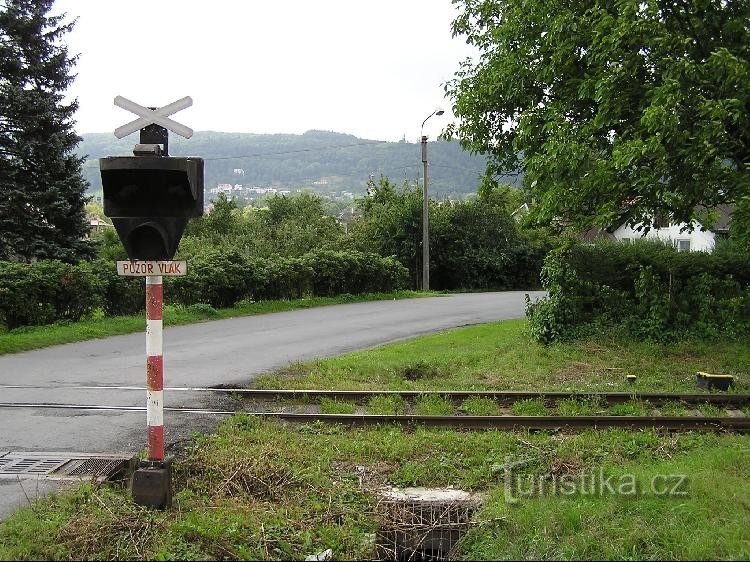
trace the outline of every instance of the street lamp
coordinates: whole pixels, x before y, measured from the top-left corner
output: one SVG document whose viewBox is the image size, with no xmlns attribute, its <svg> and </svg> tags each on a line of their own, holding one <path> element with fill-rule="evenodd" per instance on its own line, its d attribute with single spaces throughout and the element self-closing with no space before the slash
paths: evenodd
<svg viewBox="0 0 750 562">
<path fill-rule="evenodd" d="M 422 156 L 422 161 L 424 169 L 423 178 L 423 221 L 422 244 L 423 264 L 422 287 L 423 291 L 429 291 L 429 262 L 430 258 L 429 247 L 429 221 L 428 176 L 427 169 L 428 165 L 427 154 L 427 136 L 423 135 L 423 129 L 426 122 L 434 115 L 440 116 L 444 114 L 444 110 L 438 108 L 434 111 L 423 121 L 420 133 L 421 138 Z"/>
</svg>

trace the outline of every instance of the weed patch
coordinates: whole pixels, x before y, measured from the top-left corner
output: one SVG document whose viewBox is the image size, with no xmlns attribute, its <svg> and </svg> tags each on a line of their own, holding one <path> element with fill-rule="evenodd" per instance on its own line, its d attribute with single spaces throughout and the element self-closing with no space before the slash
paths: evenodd
<svg viewBox="0 0 750 562">
<path fill-rule="evenodd" d="M 367 413 L 375 415 L 399 415 L 405 413 L 405 409 L 406 405 L 404 400 L 398 396 L 377 395 L 370 398 L 366 406 Z"/>
<path fill-rule="evenodd" d="M 440 376 L 439 370 L 435 367 L 423 361 L 418 361 L 418 362 L 405 366 L 402 370 L 402 375 L 405 380 L 414 381 L 425 379 L 433 379 Z"/>
<path fill-rule="evenodd" d="M 647 416 L 650 408 L 645 402 L 632 400 L 625 403 L 613 405 L 608 408 L 608 412 L 610 415 L 621 416 Z"/>
<path fill-rule="evenodd" d="M 452 402 L 442 397 L 434 395 L 420 397 L 416 402 L 415 407 L 415 414 L 419 415 L 448 416 L 453 414 L 454 408 Z"/>
<path fill-rule="evenodd" d="M 543 416 L 548 415 L 548 410 L 543 401 L 539 399 L 529 399 L 515 402 L 511 406 L 511 413 L 520 416 Z"/>
<path fill-rule="evenodd" d="M 595 399 L 566 399 L 558 402 L 557 407 L 557 414 L 563 416 L 591 416 L 603 413 L 605 410 L 605 406 L 599 401 Z"/>
<path fill-rule="evenodd" d="M 355 411 L 355 406 L 354 404 L 338 400 L 322 397 L 320 403 L 320 412 L 324 414 L 353 414 Z"/>
<path fill-rule="evenodd" d="M 460 411 L 468 415 L 485 416 L 492 416 L 500 414 L 500 409 L 497 403 L 491 399 L 485 398 L 474 397 L 463 401 L 460 407 Z"/>
</svg>

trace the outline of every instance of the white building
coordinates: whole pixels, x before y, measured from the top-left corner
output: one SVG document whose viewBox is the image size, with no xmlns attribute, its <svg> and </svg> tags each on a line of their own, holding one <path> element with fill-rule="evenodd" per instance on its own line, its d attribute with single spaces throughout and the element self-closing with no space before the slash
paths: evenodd
<svg viewBox="0 0 750 562">
<path fill-rule="evenodd" d="M 217 194 L 221 193 L 230 194 L 233 190 L 233 186 L 230 184 L 220 184 L 216 187 L 208 189 L 210 194 Z"/>
<path fill-rule="evenodd" d="M 584 240 L 591 241 L 600 238 L 616 239 L 625 243 L 630 243 L 638 239 L 651 240 L 659 240 L 673 244 L 680 251 L 702 251 L 712 253 L 717 239 L 728 235 L 733 206 L 729 205 L 718 205 L 715 210 L 720 215 L 712 229 L 704 229 L 700 223 L 694 221 L 692 231 L 684 229 L 686 223 L 674 224 L 667 224 L 657 227 L 652 227 L 647 233 L 642 230 L 638 230 L 638 226 L 632 227 L 624 223 L 604 231 L 589 231 L 584 234 Z"/>
</svg>

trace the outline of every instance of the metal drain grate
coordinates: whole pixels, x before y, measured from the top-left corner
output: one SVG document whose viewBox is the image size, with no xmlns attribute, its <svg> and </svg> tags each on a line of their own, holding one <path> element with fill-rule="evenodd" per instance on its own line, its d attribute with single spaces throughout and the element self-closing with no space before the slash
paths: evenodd
<svg viewBox="0 0 750 562">
<path fill-rule="evenodd" d="M 119 476 L 126 477 L 138 466 L 138 457 L 122 455 L 102 455 L 75 453 L 19 452 L 10 452 L 0 458 L 0 477 L 9 476 L 43 477 L 53 479 L 72 480 L 91 479 L 102 481 L 113 479 Z"/>
<path fill-rule="evenodd" d="M 16 459 L 11 459 L 11 462 L 5 464 L 1 469 L 3 473 L 18 474 L 25 474 L 46 475 L 61 467 L 67 461 L 58 459 L 28 458 L 18 458 Z"/>
<path fill-rule="evenodd" d="M 73 469 L 67 472 L 69 476 L 110 477 L 123 463 L 123 459 L 113 459 L 91 458 L 85 460 Z"/>
</svg>

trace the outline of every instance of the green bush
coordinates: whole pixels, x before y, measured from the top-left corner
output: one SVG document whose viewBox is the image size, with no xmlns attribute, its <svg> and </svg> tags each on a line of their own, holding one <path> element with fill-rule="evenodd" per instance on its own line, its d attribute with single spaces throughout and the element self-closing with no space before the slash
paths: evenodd
<svg viewBox="0 0 750 562">
<path fill-rule="evenodd" d="M 93 272 L 93 265 L 84 261 L 76 266 L 52 260 L 44 260 L 30 264 L 10 262 L 0 262 L 0 321 L 9 329 L 24 325 L 41 325 L 59 321 L 75 321 L 90 313 L 102 304 L 103 283 Z"/>
<path fill-rule="evenodd" d="M 430 287 L 439 290 L 497 290 L 538 288 L 539 284 L 539 273 L 545 254 L 559 242 L 555 237 L 543 231 L 532 231 L 521 229 L 510 215 L 506 196 L 499 191 L 460 201 L 429 202 Z M 377 184 L 373 179 L 368 184 L 369 196 L 356 202 L 362 215 L 352 221 L 346 238 L 351 247 L 361 251 L 394 256 L 410 270 L 411 287 L 420 287 L 422 283 L 422 223 L 423 201 L 421 188 L 406 184 L 400 189 L 384 176 Z"/>
<path fill-rule="evenodd" d="M 251 273 L 252 278 L 259 280 L 258 285 L 251 290 L 249 296 L 255 300 L 299 299 L 312 294 L 312 279 L 313 271 L 309 264 L 302 258 L 276 256 L 262 260 L 257 260 L 257 269 Z"/>
<path fill-rule="evenodd" d="M 570 244 L 549 253 L 542 269 L 542 284 L 549 294 L 547 298 L 534 302 L 527 301 L 527 310 L 532 334 L 537 340 L 545 343 L 613 329 L 621 330 L 638 340 L 669 341 L 689 336 L 711 339 L 722 337 L 738 337 L 747 332 L 750 325 L 750 260 L 745 254 L 727 250 L 711 254 L 700 252 L 678 252 L 671 246 L 656 242 L 641 242 L 631 245 L 607 242 L 592 246 Z"/>
<path fill-rule="evenodd" d="M 188 276 L 176 278 L 171 282 L 166 297 L 169 301 L 185 305 L 205 303 L 217 308 L 231 306 L 242 299 L 261 300 L 296 299 L 308 296 L 334 296 L 347 293 L 356 294 L 397 290 L 406 287 L 408 283 L 408 271 L 394 258 L 352 251 L 347 252 L 323 250 L 312 252 L 299 257 L 244 258 L 241 253 L 231 250 L 211 250 L 193 256 L 188 263 Z"/>
<path fill-rule="evenodd" d="M 131 315 L 145 310 L 145 278 L 139 277 L 125 277 L 117 274 L 116 262 L 102 259 L 93 263 L 95 271 L 101 285 L 102 295 L 102 308 L 106 316 Z"/>
<path fill-rule="evenodd" d="M 220 250 L 209 250 L 203 253 L 197 254 L 189 260 L 187 275 L 180 277 L 174 277 L 170 283 L 166 298 L 171 302 L 186 305 L 201 303 L 208 304 L 215 308 L 228 307 L 245 297 L 248 289 L 245 275 L 246 261 L 240 252 L 233 250 L 224 251 Z"/>
<path fill-rule="evenodd" d="M 373 292 L 386 292 L 404 288 L 408 285 L 409 273 L 394 257 L 382 257 L 376 254 L 353 251 L 348 252 L 319 250 L 305 255 L 304 260 L 312 272 L 312 291 L 315 296 L 333 296 L 347 293 L 354 294 Z"/>
</svg>

